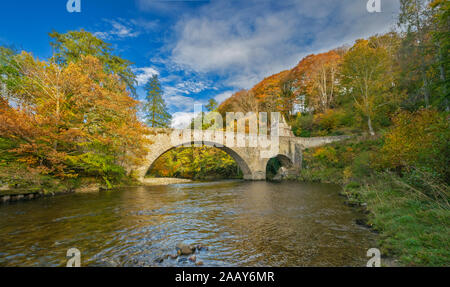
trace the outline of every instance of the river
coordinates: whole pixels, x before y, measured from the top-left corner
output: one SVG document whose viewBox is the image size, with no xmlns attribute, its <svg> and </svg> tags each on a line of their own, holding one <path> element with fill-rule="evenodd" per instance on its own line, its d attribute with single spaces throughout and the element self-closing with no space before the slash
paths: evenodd
<svg viewBox="0 0 450 287">
<path fill-rule="evenodd" d="M 362 216 L 343 203 L 344 199 L 338 196 L 339 186 L 323 184 L 307 184 L 294 182 L 274 183 L 267 182 L 222 181 L 218 182 L 180 184 L 164 186 L 122 188 L 114 191 L 86 194 L 70 194 L 31 201 L 0 205 L 0 266 L 66 266 L 66 253 L 69 248 L 80 249 L 82 266 L 191 266 L 195 264 L 182 257 L 160 261 L 167 254 L 173 254 L 178 243 L 208 245 L 208 250 L 199 251 L 195 256 L 207 266 L 364 266 L 368 259 L 365 254 L 369 248 L 375 247 L 375 234 L 354 222 Z"/>
</svg>

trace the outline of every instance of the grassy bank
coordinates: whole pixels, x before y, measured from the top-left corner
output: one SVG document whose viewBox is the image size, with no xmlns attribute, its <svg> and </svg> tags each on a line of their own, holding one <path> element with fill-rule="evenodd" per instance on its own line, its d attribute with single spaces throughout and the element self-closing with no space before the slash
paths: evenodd
<svg viewBox="0 0 450 287">
<path fill-rule="evenodd" d="M 450 213 L 448 200 L 449 190 L 448 185 L 438 180 L 431 174 L 417 170 L 399 174 L 381 170 L 378 161 L 380 149 L 383 143 L 381 138 L 359 138 L 340 143 L 335 143 L 316 149 L 306 150 L 304 154 L 304 168 L 298 179 L 302 181 L 325 182 L 337 183 L 343 186 L 343 193 L 351 204 L 362 206 L 368 211 L 368 224 L 379 233 L 379 246 L 384 256 L 393 257 L 399 260 L 401 265 L 414 266 L 448 266 L 450 262 Z"/>
</svg>

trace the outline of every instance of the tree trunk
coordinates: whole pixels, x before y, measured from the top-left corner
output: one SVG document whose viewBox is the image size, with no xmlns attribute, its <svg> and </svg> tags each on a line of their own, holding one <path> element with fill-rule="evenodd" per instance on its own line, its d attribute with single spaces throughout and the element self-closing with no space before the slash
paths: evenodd
<svg viewBox="0 0 450 287">
<path fill-rule="evenodd" d="M 369 132 L 371 136 L 375 136 L 375 133 L 373 129 L 370 114 L 368 117 L 368 124 Z"/>
<path fill-rule="evenodd" d="M 424 97 L 425 107 L 428 108 L 430 104 L 430 99 L 429 86 L 428 79 L 426 75 L 425 68 L 426 67 L 422 66 L 422 77 L 424 82 L 423 85 L 424 93 Z"/>
<path fill-rule="evenodd" d="M 439 63 L 440 79 L 442 83 L 443 87 L 444 103 L 445 107 L 445 111 L 449 112 L 450 109 L 449 108 L 447 96 L 447 84 L 446 79 L 445 68 L 443 64 L 444 60 L 443 53 L 441 47 L 441 45 L 438 45 L 439 53 Z"/>
<path fill-rule="evenodd" d="M 426 74 L 426 64 L 424 60 L 424 46 L 423 46 L 425 41 L 419 14 L 420 5 L 417 0 L 416 3 L 417 10 L 415 15 L 416 19 L 415 18 L 416 22 L 419 44 L 418 44 L 420 63 L 420 67 L 421 75 L 423 83 L 422 90 L 423 88 L 425 107 L 429 108 L 430 96 L 428 78 Z"/>
</svg>

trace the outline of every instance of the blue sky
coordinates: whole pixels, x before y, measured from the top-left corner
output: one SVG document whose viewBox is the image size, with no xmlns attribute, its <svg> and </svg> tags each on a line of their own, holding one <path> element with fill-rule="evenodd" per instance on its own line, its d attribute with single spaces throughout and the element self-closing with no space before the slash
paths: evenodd
<svg viewBox="0 0 450 287">
<path fill-rule="evenodd" d="M 82 13 L 68 13 L 66 9 L 67 0 L 23 0 L 19 1 L 3 1 L 0 10 L 0 45 L 12 45 L 19 49 L 26 50 L 43 59 L 51 56 L 48 33 L 54 30 L 60 32 L 83 29 L 94 33 L 113 45 L 119 55 L 133 62 L 141 85 L 154 73 L 159 74 L 164 90 L 164 96 L 174 117 L 173 126 L 180 127 L 187 123 L 193 115 L 194 104 L 205 104 L 210 97 L 221 102 L 234 92 L 244 88 L 249 88 L 269 75 L 293 67 L 306 55 L 325 51 L 346 44 L 350 44 L 356 39 L 387 31 L 394 26 L 399 7 L 398 0 L 381 0 L 382 13 L 368 13 L 366 8 L 367 0 L 244 0 L 240 1 L 226 0 L 81 0 Z M 142 88 L 138 88 L 139 95 L 143 96 Z"/>
</svg>

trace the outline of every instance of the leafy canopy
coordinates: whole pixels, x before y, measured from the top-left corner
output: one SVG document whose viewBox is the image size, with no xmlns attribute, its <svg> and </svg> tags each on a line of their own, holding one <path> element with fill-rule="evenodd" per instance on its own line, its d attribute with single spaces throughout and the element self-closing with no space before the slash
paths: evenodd
<svg viewBox="0 0 450 287">
<path fill-rule="evenodd" d="M 136 95 L 136 91 L 135 87 L 136 83 L 135 75 L 132 70 L 131 66 L 131 62 L 113 54 L 113 50 L 110 44 L 103 41 L 92 34 L 83 30 L 78 31 L 70 31 L 64 34 L 59 33 L 55 31 L 49 34 L 52 40 L 50 44 L 52 47 L 54 52 L 53 59 L 58 65 L 66 65 L 71 62 L 77 62 L 84 56 L 90 55 L 96 57 L 104 66 L 105 72 L 113 74 L 118 76 L 120 80 L 124 82 L 133 95 Z"/>
</svg>

